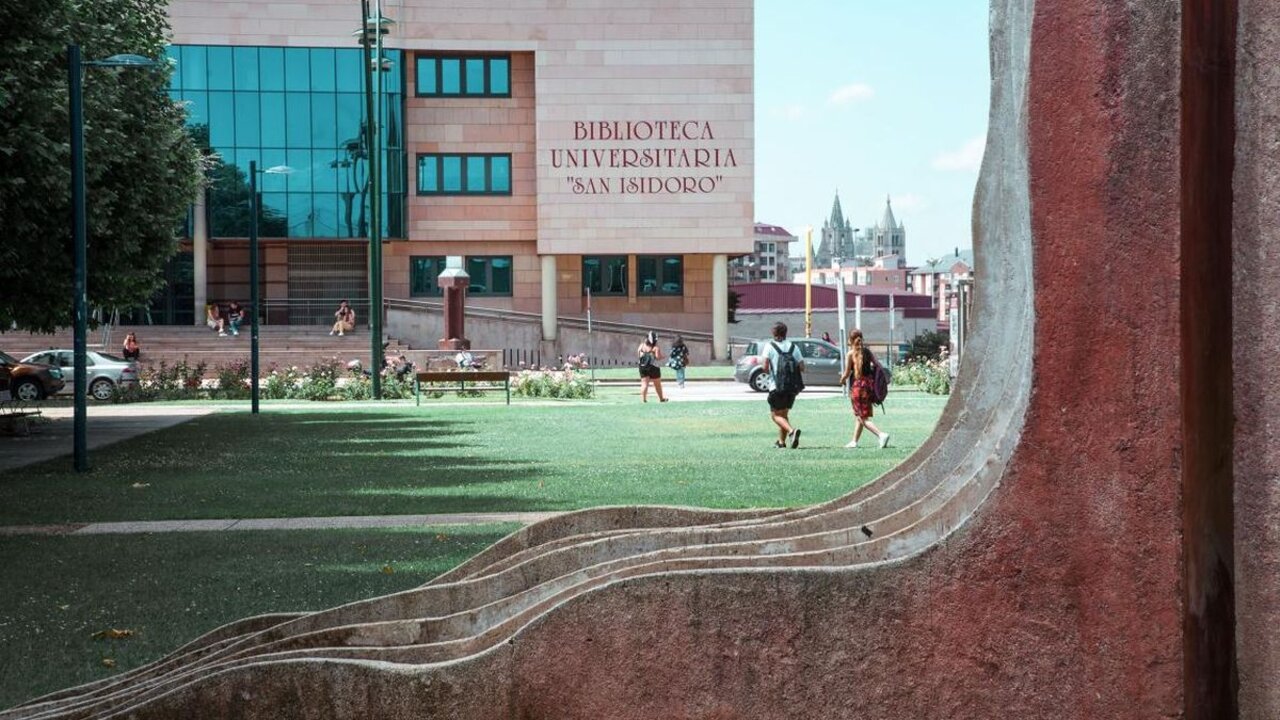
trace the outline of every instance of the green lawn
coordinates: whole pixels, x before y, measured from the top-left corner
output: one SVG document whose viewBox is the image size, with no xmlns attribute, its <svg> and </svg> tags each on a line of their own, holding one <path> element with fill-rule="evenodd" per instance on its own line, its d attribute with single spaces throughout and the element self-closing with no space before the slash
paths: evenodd
<svg viewBox="0 0 1280 720">
<path fill-rule="evenodd" d="M 412 588 L 454 566 L 518 527 L 511 525 L 398 528 L 373 530 L 262 531 L 71 537 L 0 537 L 0 556 L 5 559 L 5 591 L 0 594 L 0 694 L 0 709 L 42 694 L 116 673 L 158 658 L 217 626 L 254 614 L 315 610 Z M 94 639 L 94 634 L 110 629 L 133 631 L 125 640 Z"/>
<path fill-rule="evenodd" d="M 799 451 L 773 449 L 774 431 L 762 396 L 745 401 L 639 403 L 629 390 L 617 389 L 600 400 L 536 404 L 400 405 L 346 409 L 340 404 L 318 404 L 315 410 L 272 409 L 256 417 L 241 413 L 220 413 L 95 451 L 90 474 L 76 475 L 69 457 L 0 474 L 0 525 L 161 519 L 413 514 L 453 512 L 564 510 L 615 504 L 671 504 L 725 508 L 797 506 L 834 498 L 870 480 L 904 459 L 931 432 L 946 398 L 918 393 L 896 393 L 880 423 L 894 435 L 890 449 L 843 450 L 852 424 L 847 401 L 833 395 L 802 398 L 792 414 L 804 437 Z"/>
</svg>

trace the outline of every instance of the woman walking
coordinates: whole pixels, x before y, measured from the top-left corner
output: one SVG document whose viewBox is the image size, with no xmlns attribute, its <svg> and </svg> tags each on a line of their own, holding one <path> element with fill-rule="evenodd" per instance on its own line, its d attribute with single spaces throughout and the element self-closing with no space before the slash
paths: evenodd
<svg viewBox="0 0 1280 720">
<path fill-rule="evenodd" d="M 685 378 L 686 368 L 688 364 L 689 351 L 681 336 L 678 335 L 675 339 L 669 352 L 668 366 L 675 371 L 678 387 L 685 388 Z"/>
<path fill-rule="evenodd" d="M 662 356 L 661 349 L 657 342 L 656 332 L 650 331 L 638 348 L 637 352 L 639 360 L 639 372 L 641 380 L 641 394 L 643 402 L 647 402 L 648 389 L 651 381 L 661 403 L 666 401 L 662 389 L 660 368 L 658 363 Z"/>
<path fill-rule="evenodd" d="M 880 430 L 870 421 L 873 415 L 872 400 L 875 368 L 878 363 L 871 351 L 864 346 L 863 333 L 859 330 L 855 330 L 850 333 L 848 340 L 850 348 L 845 358 L 844 369 L 840 379 L 842 387 L 847 385 L 850 389 L 850 396 L 855 422 L 853 438 L 845 447 L 850 449 L 857 448 L 864 427 L 878 437 L 880 449 L 886 447 L 889 440 L 889 433 Z"/>
</svg>

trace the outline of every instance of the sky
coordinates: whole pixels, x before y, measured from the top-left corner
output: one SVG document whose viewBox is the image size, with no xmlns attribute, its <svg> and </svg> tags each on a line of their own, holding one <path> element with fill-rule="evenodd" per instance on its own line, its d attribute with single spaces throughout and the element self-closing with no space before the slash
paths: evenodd
<svg viewBox="0 0 1280 720">
<path fill-rule="evenodd" d="M 907 226 L 907 262 L 914 264 L 972 246 L 970 226 L 971 207 L 986 131 L 989 94 L 988 22 L 989 0 L 755 0 L 756 82 L 756 221 L 781 226 L 802 238 L 803 226 L 813 226 L 815 248 L 838 189 L 845 216 L 856 229 L 881 220 L 887 195 L 892 197 L 895 216 Z M 800 242 L 792 253 L 802 255 Z"/>
</svg>

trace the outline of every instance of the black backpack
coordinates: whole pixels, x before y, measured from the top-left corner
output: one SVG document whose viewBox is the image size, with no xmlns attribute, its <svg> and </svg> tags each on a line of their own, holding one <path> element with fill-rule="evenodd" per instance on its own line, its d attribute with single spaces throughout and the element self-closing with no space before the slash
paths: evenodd
<svg viewBox="0 0 1280 720">
<path fill-rule="evenodd" d="M 872 403 L 883 406 L 883 402 L 887 396 L 891 382 L 891 372 L 880 363 L 872 354 L 872 361 L 874 365 L 873 380 L 871 396 Z"/>
<path fill-rule="evenodd" d="M 793 344 L 790 352 L 783 352 L 776 342 L 770 343 L 777 354 L 776 385 L 775 389 L 780 392 L 794 394 L 803 391 L 805 387 L 799 364 L 795 357 L 795 345 Z"/>
</svg>

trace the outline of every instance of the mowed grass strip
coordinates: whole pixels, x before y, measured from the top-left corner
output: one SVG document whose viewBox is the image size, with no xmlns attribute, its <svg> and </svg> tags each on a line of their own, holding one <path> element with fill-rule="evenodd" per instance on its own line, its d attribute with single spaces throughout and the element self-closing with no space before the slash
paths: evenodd
<svg viewBox="0 0 1280 720">
<path fill-rule="evenodd" d="M 0 706 L 4 709 L 29 698 L 112 675 L 156 659 L 215 628 L 242 618 L 265 613 L 313 611 L 414 588 L 453 567 L 520 526 L 502 525 L 414 527 L 367 530 L 263 531 L 50 537 L 44 536 L 0 537 L 0 556 L 5 558 L 5 590 L 0 596 Z M 108 630 L 128 631 L 128 637 L 113 639 L 93 637 Z"/>
<path fill-rule="evenodd" d="M 570 510 L 603 505 L 652 504 L 737 508 L 798 506 L 833 499 L 884 473 L 920 445 L 934 427 L 946 398 L 906 392 L 893 395 L 887 412 L 875 420 L 893 435 L 892 447 L 879 451 L 869 436 L 860 450 L 844 450 L 853 425 L 847 400 L 834 395 L 802 397 L 792 415 L 803 432 L 801 449 L 781 451 L 771 447 L 776 435 L 762 395 L 749 400 L 642 404 L 631 394 L 609 394 L 600 400 L 541 404 L 343 408 L 340 404 L 301 411 L 274 409 L 259 415 L 218 413 L 93 452 L 91 473 L 75 474 L 69 457 L 0 474 L 0 526 L 101 521 Z"/>
</svg>

